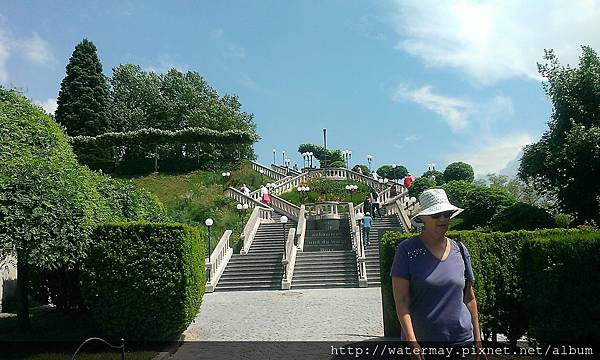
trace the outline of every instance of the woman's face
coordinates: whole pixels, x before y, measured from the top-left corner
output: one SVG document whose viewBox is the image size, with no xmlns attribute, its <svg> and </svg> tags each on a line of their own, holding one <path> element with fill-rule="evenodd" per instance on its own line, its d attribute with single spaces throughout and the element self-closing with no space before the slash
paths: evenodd
<svg viewBox="0 0 600 360">
<path fill-rule="evenodd" d="M 447 232 L 449 223 L 450 217 L 454 212 L 450 211 L 449 212 L 445 212 L 431 215 L 421 216 L 421 220 L 424 225 L 425 231 L 432 232 L 439 234 L 444 234 Z"/>
</svg>

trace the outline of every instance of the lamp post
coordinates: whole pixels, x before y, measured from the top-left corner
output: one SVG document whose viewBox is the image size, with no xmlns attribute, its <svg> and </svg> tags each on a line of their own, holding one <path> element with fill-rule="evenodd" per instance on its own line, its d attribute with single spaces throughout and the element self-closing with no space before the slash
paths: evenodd
<svg viewBox="0 0 600 360">
<path fill-rule="evenodd" d="M 393 177 L 394 181 L 397 180 L 396 173 L 397 164 L 393 164 L 392 166 L 393 170 Z"/>
<path fill-rule="evenodd" d="M 358 189 L 358 186 L 354 185 L 346 185 L 345 188 L 351 195 L 351 201 L 353 204 L 353 196 L 354 192 Z"/>
<path fill-rule="evenodd" d="M 352 151 L 350 150 L 344 150 L 343 149 L 342 154 L 346 162 L 346 167 L 348 170 L 349 166 L 349 160 L 351 159 L 352 155 Z"/>
<path fill-rule="evenodd" d="M 307 160 L 308 156 L 307 154 L 309 153 L 305 152 L 300 155 L 303 157 L 303 168 L 307 168 Z"/>
<path fill-rule="evenodd" d="M 223 182 L 224 187 L 225 187 L 227 180 L 231 175 L 231 173 L 229 172 L 222 172 L 223 180 L 224 178 L 224 184 Z"/>
<path fill-rule="evenodd" d="M 284 165 L 285 161 L 285 150 L 283 150 L 282 153 L 282 165 Z"/>
<path fill-rule="evenodd" d="M 275 166 L 276 162 L 276 149 L 274 149 L 272 150 L 273 154 L 273 163 Z"/>
<path fill-rule="evenodd" d="M 297 188 L 297 191 L 300 193 L 301 197 L 301 201 L 304 201 L 305 194 L 309 192 L 310 190 L 311 189 L 307 186 L 301 186 Z"/>
<path fill-rule="evenodd" d="M 261 175 L 261 183 L 264 182 L 264 169 L 260 169 L 260 171 L 259 171 Z"/>
<path fill-rule="evenodd" d="M 205 225 L 207 226 L 208 230 L 208 257 L 209 261 L 208 261 L 211 266 L 209 266 L 208 271 L 207 278 L 209 283 L 211 280 L 211 270 L 212 266 L 211 259 L 211 227 L 214 223 L 212 218 L 207 218 L 205 221 Z"/>
<path fill-rule="evenodd" d="M 367 159 L 369 167 L 369 172 L 371 172 L 371 163 L 373 159 L 373 156 L 371 155 L 367 155 Z"/>
<path fill-rule="evenodd" d="M 313 152 L 308 152 L 307 154 L 309 158 L 310 161 L 309 166 L 311 168 L 313 167 L 313 163 L 312 158 L 313 160 L 313 154 L 314 156 Z"/>
</svg>

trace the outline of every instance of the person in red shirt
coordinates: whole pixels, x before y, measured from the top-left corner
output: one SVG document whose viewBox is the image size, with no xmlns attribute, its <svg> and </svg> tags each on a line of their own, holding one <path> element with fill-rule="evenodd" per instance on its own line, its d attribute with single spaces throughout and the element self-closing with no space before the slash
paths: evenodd
<svg viewBox="0 0 600 360">
<path fill-rule="evenodd" d="M 411 185 L 413 181 L 413 179 L 410 173 L 404 178 L 404 187 L 408 189 Z"/>
</svg>

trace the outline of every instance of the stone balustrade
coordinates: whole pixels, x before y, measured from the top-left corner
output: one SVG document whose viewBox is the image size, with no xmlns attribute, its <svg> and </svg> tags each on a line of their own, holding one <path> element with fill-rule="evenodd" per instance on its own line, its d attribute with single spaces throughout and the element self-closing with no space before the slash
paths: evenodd
<svg viewBox="0 0 600 360">
<path fill-rule="evenodd" d="M 296 236 L 296 228 L 290 228 L 286 240 L 284 256 L 282 262 L 284 269 L 282 281 L 282 290 L 287 290 L 291 288 L 291 286 L 294 270 L 297 252 L 297 249 L 294 243 Z"/>
<path fill-rule="evenodd" d="M 298 218 L 296 234 L 297 238 L 297 245 L 298 251 L 302 252 L 303 250 L 304 243 L 306 231 L 306 215 L 305 217 L 306 212 L 305 205 L 301 205 L 299 214 Z"/>
<path fill-rule="evenodd" d="M 252 169 L 260 173 L 262 169 L 262 172 L 263 175 L 275 180 L 276 181 L 284 178 L 288 176 L 284 173 L 281 173 L 270 168 L 262 165 L 256 162 L 252 161 L 251 163 L 252 167 Z"/>
<path fill-rule="evenodd" d="M 354 249 L 356 253 L 357 269 L 359 283 L 359 287 L 367 287 L 368 285 L 366 266 L 365 260 L 366 260 L 364 244 L 362 237 L 362 231 L 361 224 L 357 223 L 354 209 L 352 203 L 349 203 L 349 221 L 351 232 L 351 236 Z"/>
<path fill-rule="evenodd" d="M 225 268 L 233 253 L 233 250 L 229 244 L 229 240 L 233 230 L 226 230 L 212 253 L 210 254 L 206 263 L 206 267 L 207 275 L 210 274 L 210 281 L 207 281 L 206 286 L 206 292 L 213 292 L 216 287 L 221 276 Z"/>
</svg>

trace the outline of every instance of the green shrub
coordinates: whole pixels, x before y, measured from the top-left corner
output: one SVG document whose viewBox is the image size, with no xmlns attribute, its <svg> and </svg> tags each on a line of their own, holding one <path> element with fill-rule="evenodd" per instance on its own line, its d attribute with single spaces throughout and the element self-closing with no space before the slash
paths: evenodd
<svg viewBox="0 0 600 360">
<path fill-rule="evenodd" d="M 568 296 L 564 294 L 557 295 L 559 288 L 555 287 L 552 291 L 548 290 L 544 295 L 537 295 L 537 288 L 531 285 L 535 282 L 531 277 L 532 269 L 524 270 L 525 265 L 532 257 L 525 248 L 536 238 L 584 238 L 594 233 L 595 238 L 600 237 L 600 233 L 582 230 L 548 229 L 549 230 L 483 233 L 474 231 L 449 232 L 448 237 L 462 241 L 469 250 L 475 275 L 474 287 L 477 298 L 481 327 L 484 334 L 499 333 L 506 334 L 513 344 L 529 329 L 540 326 L 530 321 L 544 322 L 552 317 L 559 304 L 565 304 L 562 298 Z M 385 330 L 385 336 L 400 336 L 400 326 L 397 320 L 389 272 L 392 264 L 398 242 L 416 235 L 407 233 L 389 232 L 383 236 L 381 248 L 381 274 Z M 582 291 L 583 285 L 590 285 L 598 294 L 598 272 L 588 270 L 590 281 L 577 280 L 569 296 L 584 299 L 593 299 L 594 305 L 596 297 Z M 537 304 L 531 300 L 526 301 L 524 293 L 538 301 L 546 302 L 546 307 L 542 307 L 543 311 L 536 309 Z M 597 318 L 600 312 L 595 304 L 587 314 L 590 319 Z M 581 274 L 582 269 L 572 268 L 566 272 Z M 592 303 L 585 305 L 577 303 L 580 313 Z M 581 242 L 582 246 L 591 254 L 595 254 L 588 245 Z M 597 269 L 599 260 L 589 255 L 586 261 L 593 258 Z M 567 325 L 577 328 L 580 323 L 573 321 Z M 561 263 L 560 258 L 553 257 L 556 263 Z M 583 332 L 586 327 L 584 322 L 579 333 Z M 568 313 L 570 307 L 564 306 L 564 312 Z M 539 272 L 539 278 L 547 275 Z M 546 256 L 553 250 L 548 248 Z M 593 265 L 586 263 L 586 269 Z M 572 246 L 579 246 L 574 241 Z M 574 339 L 570 337 L 561 340 Z M 597 331 L 593 336 L 598 337 Z M 532 312 L 537 315 L 531 317 Z M 533 264 L 529 266 L 540 267 Z M 560 323 L 557 318 L 556 324 Z"/>
<path fill-rule="evenodd" d="M 545 210 L 536 206 L 521 202 L 517 202 L 517 203 L 501 209 L 491 218 L 491 228 L 495 231 L 502 231 L 504 232 L 518 230 L 530 230 L 552 228 L 556 227 L 556 223 L 552 215 Z"/>
<path fill-rule="evenodd" d="M 93 233 L 94 244 L 82 268 L 82 296 L 94 319 L 103 330 L 116 339 L 123 338 L 132 340 L 167 340 L 175 338 L 186 329 L 198 311 L 205 288 L 204 250 L 199 232 L 195 229 L 186 225 L 147 223 L 114 223 L 97 226 Z"/>
<path fill-rule="evenodd" d="M 465 208 L 465 205 L 467 201 L 469 192 L 477 186 L 471 182 L 466 181 L 451 181 L 444 184 L 441 188 L 445 190 L 447 194 L 449 201 L 454 205 L 461 208 Z"/>
<path fill-rule="evenodd" d="M 279 196 L 288 201 L 297 205 L 322 201 L 352 202 L 355 204 L 361 204 L 369 194 L 370 188 L 364 184 L 359 182 L 344 180 L 333 180 L 311 179 L 302 184 L 309 187 L 310 191 L 302 197 L 296 188 Z M 352 196 L 345 188 L 346 185 L 355 185 L 359 188 Z"/>
<path fill-rule="evenodd" d="M 524 283 L 525 300 L 528 311 L 530 336 L 542 343 L 558 343 L 573 342 L 596 343 L 600 337 L 600 303 L 598 299 L 600 292 L 600 258 L 597 253 L 600 246 L 600 232 L 582 233 L 564 230 L 563 232 L 537 237 L 525 244 L 522 260 Z"/>
<path fill-rule="evenodd" d="M 420 177 L 416 179 L 415 179 L 411 185 L 408 189 L 409 195 L 418 199 L 421 193 L 428 189 L 435 188 L 436 184 L 435 182 L 427 178 Z"/>
<path fill-rule="evenodd" d="M 346 167 L 346 163 L 344 161 L 340 161 L 338 160 L 330 163 L 327 167 L 334 168 L 344 168 Z"/>
<path fill-rule="evenodd" d="M 429 178 L 434 175 L 434 181 L 435 179 L 436 186 L 441 186 L 445 184 L 444 175 L 443 173 L 437 170 L 429 170 L 424 173 L 421 177 L 425 178 Z"/>
<path fill-rule="evenodd" d="M 554 219 L 556 224 L 556 227 L 561 228 L 569 228 L 572 222 L 573 222 L 573 218 L 570 215 L 562 213 L 558 213 L 554 215 Z"/>
<path fill-rule="evenodd" d="M 472 182 L 474 179 L 474 172 L 472 166 L 466 163 L 462 162 L 455 162 L 448 165 L 444 171 L 444 178 L 445 182 L 465 180 L 464 181 Z"/>
<path fill-rule="evenodd" d="M 489 225 L 491 218 L 503 207 L 511 206 L 516 201 L 512 195 L 505 190 L 498 188 L 491 188 L 481 185 L 477 185 L 467 192 L 467 197 L 464 202 L 464 211 L 461 215 L 464 220 L 463 226 L 467 229 L 472 229 L 476 227 L 485 227 Z"/>
</svg>

